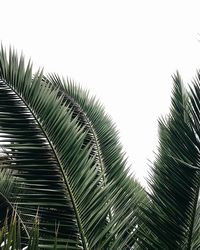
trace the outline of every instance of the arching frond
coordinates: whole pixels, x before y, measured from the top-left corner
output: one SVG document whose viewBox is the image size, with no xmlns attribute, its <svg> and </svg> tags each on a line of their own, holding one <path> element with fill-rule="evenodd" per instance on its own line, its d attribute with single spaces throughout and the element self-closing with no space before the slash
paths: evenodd
<svg viewBox="0 0 200 250">
<path fill-rule="evenodd" d="M 32 79 L 32 71 L 30 63 L 25 69 L 23 56 L 19 60 L 15 52 L 11 51 L 8 58 L 3 48 L 0 52 L 0 136 L 1 140 L 0 145 L 9 157 L 8 163 L 2 167 L 11 171 L 16 180 L 16 198 L 8 197 L 9 202 L 17 205 L 17 209 L 27 233 L 23 239 L 24 243 L 29 236 L 35 221 L 35 216 L 38 210 L 39 230 L 39 247 L 47 248 L 54 243 L 54 236 L 57 235 L 57 243 L 68 249 L 130 249 L 137 241 L 138 215 L 139 211 L 137 207 L 145 198 L 144 190 L 128 173 L 122 151 L 114 125 L 104 113 L 100 105 L 93 100 L 87 99 L 83 91 L 76 89 L 77 100 L 72 94 L 74 86 L 69 86 L 68 93 L 65 88 L 44 80 L 43 74 L 39 71 Z M 84 100 L 88 104 L 84 107 Z"/>
<path fill-rule="evenodd" d="M 58 88 L 61 93 L 65 96 L 66 103 L 75 108 L 74 109 L 75 114 L 79 117 L 79 121 L 82 126 L 86 126 L 89 132 L 89 136 L 88 140 L 92 141 L 94 152 L 96 152 L 96 161 L 99 167 L 99 171 L 104 173 L 103 182 L 105 184 L 112 182 L 112 193 L 116 193 L 112 206 L 112 211 L 109 215 L 109 226 L 104 230 L 112 229 L 113 234 L 117 235 L 115 240 L 115 244 L 110 245 L 109 240 L 113 241 L 113 239 L 108 237 L 106 241 L 108 245 L 103 245 L 105 248 L 109 246 L 109 249 L 116 249 L 117 247 L 120 249 L 130 249 L 138 237 L 134 236 L 137 231 L 138 225 L 138 221 L 139 205 L 143 202 L 145 202 L 146 196 L 145 192 L 139 183 L 134 178 L 130 176 L 125 157 L 122 147 L 119 141 L 119 136 L 115 124 L 113 124 L 112 119 L 106 114 L 103 106 L 95 98 L 90 96 L 87 90 L 84 90 L 71 81 L 66 81 L 55 74 L 51 74 L 44 78 L 44 81 Z M 131 222 L 127 225 L 127 221 Z M 116 190 L 121 190 L 117 192 Z"/>
<path fill-rule="evenodd" d="M 191 249 L 192 241 L 192 235 L 199 191 L 200 179 L 200 174 L 199 141 L 196 135 L 192 121 L 192 116 L 191 111 L 194 107 L 190 103 L 188 95 L 183 86 L 179 74 L 174 77 L 174 88 L 172 100 L 172 105 L 170 115 L 167 120 L 160 120 L 160 144 L 157 159 L 152 169 L 152 178 L 150 181 L 151 189 L 150 197 L 151 201 L 148 207 L 143 209 L 146 216 L 144 222 L 149 231 L 143 238 L 143 249 Z"/>
</svg>

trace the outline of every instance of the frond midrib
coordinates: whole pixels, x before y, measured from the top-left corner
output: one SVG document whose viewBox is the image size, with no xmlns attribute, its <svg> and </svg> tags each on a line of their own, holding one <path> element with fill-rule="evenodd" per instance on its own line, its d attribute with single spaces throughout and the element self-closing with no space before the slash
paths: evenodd
<svg viewBox="0 0 200 250">
<path fill-rule="evenodd" d="M 106 186 L 107 184 L 106 173 L 106 169 L 103 157 L 102 156 L 101 146 L 98 139 L 98 136 L 92 123 L 86 112 L 85 112 L 81 106 L 72 96 L 68 95 L 66 91 L 63 87 L 64 86 L 58 86 L 59 90 L 63 92 L 61 93 L 66 96 L 66 97 L 72 104 L 74 106 L 80 111 L 80 113 L 84 119 L 86 124 L 87 124 L 89 131 L 92 135 L 93 142 L 96 147 L 96 154 L 95 156 L 96 160 L 99 164 L 100 169 L 102 174 L 103 185 Z M 112 214 L 111 211 L 109 211 L 108 216 L 109 220 L 113 219 L 112 218 Z M 45 80 L 48 80 L 51 84 L 51 81 L 45 77 Z"/>
<path fill-rule="evenodd" d="M 93 125 L 92 125 L 91 121 L 84 110 L 83 109 L 80 105 L 72 96 L 68 95 L 63 86 L 58 86 L 59 90 L 63 92 L 61 93 L 66 96 L 69 101 L 79 110 L 81 115 L 84 117 L 85 121 L 85 122 L 89 128 L 89 130 L 92 134 L 94 141 L 94 143 L 96 147 L 97 152 L 96 157 L 97 157 L 96 159 L 99 163 L 101 171 L 102 174 L 103 172 L 102 179 L 103 177 L 104 186 L 107 183 L 105 175 L 106 171 L 105 164 L 102 155 L 101 147 L 99 142 L 98 140 L 98 136 Z M 45 77 L 45 81 L 46 80 L 51 83 L 51 81 Z"/>
</svg>

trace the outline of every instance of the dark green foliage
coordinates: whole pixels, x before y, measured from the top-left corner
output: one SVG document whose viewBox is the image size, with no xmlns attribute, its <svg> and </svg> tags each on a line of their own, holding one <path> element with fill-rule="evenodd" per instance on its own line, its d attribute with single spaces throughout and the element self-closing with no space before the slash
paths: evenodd
<svg viewBox="0 0 200 250">
<path fill-rule="evenodd" d="M 0 245 L 2 250 L 41 249 L 128 250 L 144 249 L 161 250 L 200 250 L 200 205 L 199 201 L 200 171 L 200 78 L 199 71 L 191 89 L 187 92 L 178 73 L 173 77 L 174 85 L 170 113 L 168 117 L 159 121 L 159 146 L 156 161 L 152 164 L 149 193 L 147 194 L 141 186 L 129 173 L 124 152 L 119 141 L 118 131 L 100 103 L 79 86 L 68 80 L 66 81 L 55 74 L 46 75 L 39 71 L 33 77 L 31 63 L 25 66 L 23 57 L 18 58 L 15 52 L 10 50 L 8 57 L 2 47 L 0 53 Z"/>
<path fill-rule="evenodd" d="M 143 249 L 198 249 L 192 239 L 199 241 L 199 236 L 195 239 L 194 234 L 197 234 L 194 230 L 199 230 L 199 225 L 196 225 L 195 213 L 196 214 L 200 183 L 200 174 L 199 141 L 194 124 L 194 106 L 191 100 L 195 97 L 189 93 L 187 93 L 183 86 L 179 75 L 174 75 L 174 87 L 172 101 L 171 112 L 167 119 L 160 120 L 160 144 L 156 162 L 152 168 L 152 175 L 150 181 L 151 191 L 149 195 L 150 199 L 149 205 L 143 208 L 144 216 L 143 221 L 149 231 L 143 240 Z"/>
<path fill-rule="evenodd" d="M 15 52 L 10 51 L 8 59 L 2 47 L 0 54 L 0 146 L 6 159 L 1 161 L 1 174 L 10 181 L 10 174 L 14 179 L 12 192 L 3 187 L 0 191 L 5 204 L 2 208 L 3 214 L 15 212 L 16 220 L 20 225 L 22 245 L 29 245 L 30 250 L 39 246 L 43 249 L 53 248 L 58 249 L 128 249 L 135 245 L 138 240 L 136 236 L 139 221 L 139 204 L 147 198 L 141 186 L 129 174 L 115 127 L 99 103 L 89 97 L 84 91 L 72 84 L 61 82 L 57 83 L 53 78 L 49 80 L 43 76 L 43 72 L 39 72 L 33 76 L 30 63 L 25 69 L 23 56 L 19 60 Z M 37 213 L 37 223 L 34 222 Z"/>
</svg>

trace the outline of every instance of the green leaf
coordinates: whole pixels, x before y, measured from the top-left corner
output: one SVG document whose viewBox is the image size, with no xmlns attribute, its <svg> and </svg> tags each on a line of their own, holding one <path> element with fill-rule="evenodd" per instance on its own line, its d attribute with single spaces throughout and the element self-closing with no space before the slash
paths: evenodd
<svg viewBox="0 0 200 250">
<path fill-rule="evenodd" d="M 143 207 L 143 211 L 145 215 L 143 219 L 145 226 L 148 230 L 148 234 L 144 235 L 146 229 L 144 229 L 142 242 L 143 242 L 143 249 L 191 249 L 191 241 L 194 219 L 199 191 L 200 179 L 199 154 L 199 142 L 192 124 L 192 116 L 191 111 L 193 108 L 190 103 L 188 95 L 183 86 L 179 74 L 174 77 L 174 86 L 171 111 L 168 119 L 160 121 L 160 144 L 157 159 L 152 167 L 152 174 L 150 182 L 151 188 L 149 196 L 151 200 L 147 207 Z"/>
<path fill-rule="evenodd" d="M 136 239 L 133 235 L 136 233 L 139 221 L 136 219 L 139 212 L 139 206 L 146 198 L 145 192 L 139 183 L 129 174 L 129 170 L 127 167 L 125 155 L 122 149 L 122 146 L 119 140 L 119 134 L 114 123 L 113 123 L 111 118 L 106 114 L 103 106 L 95 98 L 90 96 L 87 90 L 83 90 L 81 87 L 70 81 L 66 81 L 55 74 L 51 74 L 46 77 L 43 77 L 43 82 L 51 84 L 54 88 L 59 89 L 60 95 L 64 95 L 66 104 L 73 108 L 73 116 L 78 117 L 79 124 L 87 129 L 88 133 L 86 136 L 86 141 L 90 141 L 92 146 L 92 151 L 91 153 L 95 155 L 95 159 L 99 168 L 99 172 L 103 173 L 102 180 L 105 186 L 111 181 L 112 185 L 110 193 L 116 194 L 114 200 L 112 200 L 112 208 L 108 215 L 108 223 L 106 228 L 100 230 L 92 246 L 94 246 L 103 232 L 113 231 L 112 236 L 108 236 L 101 247 L 109 247 L 109 249 L 116 249 L 116 245 L 121 249 L 126 246 L 132 247 L 135 243 Z M 132 234 L 132 240 L 127 241 L 129 234 Z M 132 223 L 128 225 L 124 223 L 127 219 Z M 113 240 L 117 242 L 115 245 Z M 113 235 L 116 236 L 114 240 Z M 108 244 L 105 246 L 105 242 Z"/>
<path fill-rule="evenodd" d="M 25 68 L 23 56 L 19 61 L 16 53 L 11 50 L 7 59 L 6 53 L 2 47 L 0 54 L 0 145 L 8 156 L 8 161 L 1 169 L 9 169 L 16 180 L 15 197 L 6 196 L 9 203 L 17 206 L 17 212 L 20 216 L 20 223 L 23 223 L 26 234 L 23 233 L 22 242 L 27 243 L 35 224 L 35 215 L 38 210 L 39 227 L 35 228 L 33 239 L 30 244 L 48 249 L 67 245 L 67 249 L 121 249 L 131 249 L 137 242 L 136 234 L 139 222 L 138 217 L 139 212 L 138 205 L 146 199 L 145 193 L 141 186 L 129 175 L 122 149 L 115 126 L 105 113 L 100 104 L 93 99 L 88 98 L 84 91 L 70 84 L 68 90 L 45 79 L 42 72 L 38 72 L 32 79 L 32 71 L 30 63 Z M 59 228 L 56 234 L 56 244 L 54 239 L 55 233 L 55 227 L 59 223 Z"/>
</svg>

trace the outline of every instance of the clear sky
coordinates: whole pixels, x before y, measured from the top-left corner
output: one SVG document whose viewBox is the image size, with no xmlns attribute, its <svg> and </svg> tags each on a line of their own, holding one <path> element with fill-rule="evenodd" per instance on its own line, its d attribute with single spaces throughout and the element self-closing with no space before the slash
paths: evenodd
<svg viewBox="0 0 200 250">
<path fill-rule="evenodd" d="M 186 84 L 191 81 L 200 65 L 200 2 L 192 0 L 185 1 L 173 0 L 145 0 L 98 0 L 59 0 L 55 1 L 47 0 L 17 0 L 0 1 L 1 14 L 0 19 L 0 39 L 5 46 L 13 45 L 20 53 L 21 49 L 27 58 L 31 57 L 35 67 L 44 67 L 45 72 L 56 72 L 65 77 L 69 77 L 88 89 L 100 99 L 117 125 L 120 132 L 122 143 L 132 165 L 131 169 L 144 185 L 148 170 L 148 160 L 153 161 L 157 143 L 157 120 L 160 115 L 165 115 L 169 107 L 172 84 L 171 75 L 178 69 Z"/>
</svg>

